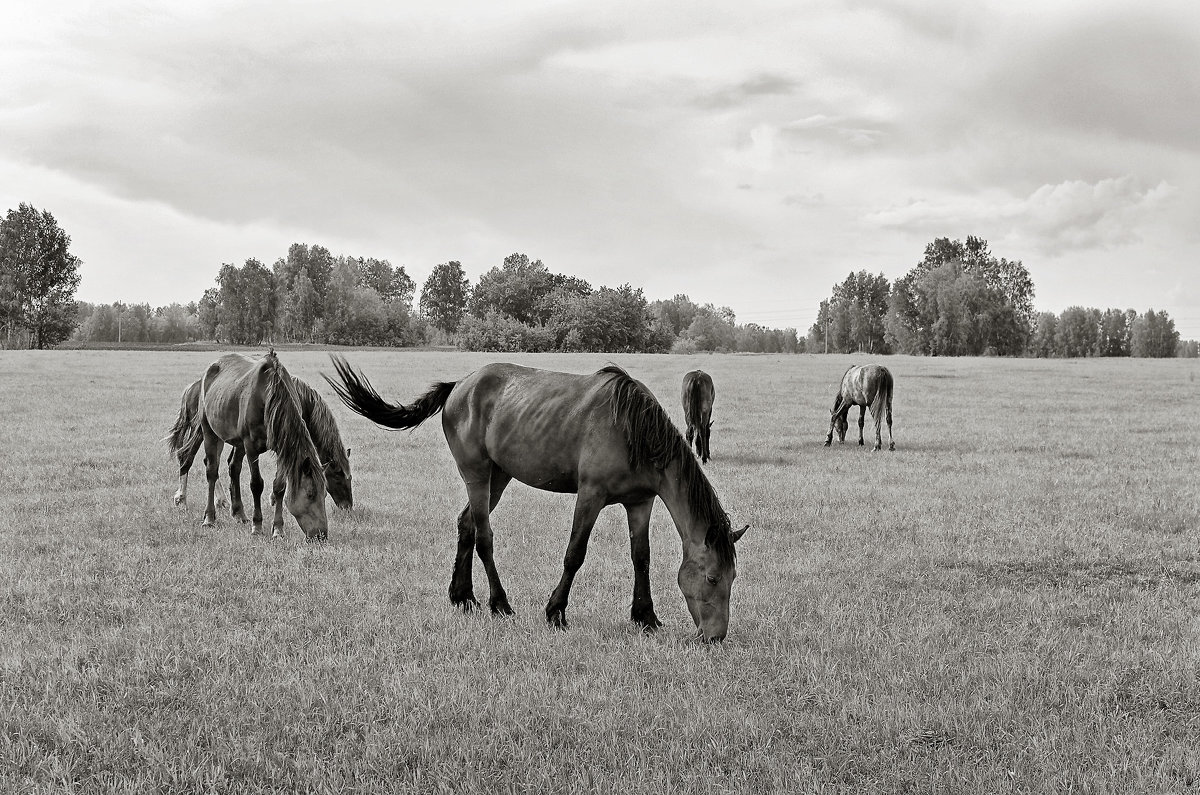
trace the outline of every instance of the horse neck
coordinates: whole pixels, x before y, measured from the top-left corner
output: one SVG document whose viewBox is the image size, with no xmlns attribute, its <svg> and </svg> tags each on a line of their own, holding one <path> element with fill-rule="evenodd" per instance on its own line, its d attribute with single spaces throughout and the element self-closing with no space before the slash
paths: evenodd
<svg viewBox="0 0 1200 795">
<path fill-rule="evenodd" d="M 264 419 L 268 426 L 268 434 L 278 461 L 286 471 L 289 487 L 298 485 L 301 464 L 305 458 L 310 458 L 314 477 L 321 477 L 322 471 L 319 455 L 304 419 L 297 391 L 290 382 L 290 376 L 279 364 L 276 369 L 264 372 L 265 384 Z"/>
<path fill-rule="evenodd" d="M 317 392 L 310 387 L 301 388 L 300 382 L 294 380 L 302 411 L 312 439 L 322 461 L 336 460 L 341 467 L 346 468 L 345 451 L 336 424 L 330 411 Z"/>
<path fill-rule="evenodd" d="M 666 507 L 685 546 L 692 545 L 704 545 L 709 523 L 694 501 L 693 495 L 695 491 L 692 480 L 697 474 L 689 472 L 684 459 L 677 457 L 659 472 L 658 495 Z"/>
</svg>

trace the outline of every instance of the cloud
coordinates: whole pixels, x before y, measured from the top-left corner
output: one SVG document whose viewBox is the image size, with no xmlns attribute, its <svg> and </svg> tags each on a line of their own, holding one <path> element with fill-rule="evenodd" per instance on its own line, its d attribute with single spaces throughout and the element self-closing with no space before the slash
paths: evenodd
<svg viewBox="0 0 1200 795">
<path fill-rule="evenodd" d="M 997 58 L 981 80 L 986 97 L 995 105 L 993 112 L 1005 113 L 1026 124 L 1058 126 L 1091 136 L 1106 135 L 1200 152 L 1195 110 L 1200 104 L 1200 6 L 1192 5 L 1181 20 L 1178 9 L 1170 15 L 1156 13 L 1154 5 L 1099 13 L 1095 19 L 1071 19 L 1069 25 L 1051 26 L 1046 30 L 1031 29 L 1029 38 L 1012 41 L 1013 49 L 1003 60 Z"/>
<path fill-rule="evenodd" d="M 1113 247 L 1142 240 L 1144 225 L 1177 195 L 1177 190 L 1165 182 L 1143 189 L 1130 176 L 1089 183 L 1075 180 L 1052 185 L 1043 185 L 1024 198 L 966 196 L 937 200 L 917 200 L 868 215 L 866 221 L 876 227 L 921 229 L 932 235 L 960 236 L 978 230 L 988 230 L 985 236 L 1020 238 L 1042 253 L 1053 254 L 1063 251 Z"/>
<path fill-rule="evenodd" d="M 694 101 L 698 107 L 709 109 L 725 109 L 740 106 L 764 96 L 784 96 L 794 93 L 799 86 L 799 81 L 782 74 L 762 73 L 733 85 L 720 88 L 701 95 Z"/>
<path fill-rule="evenodd" d="M 837 117 L 829 117 L 822 114 L 790 122 L 782 127 L 782 132 L 792 140 L 807 143 L 821 143 L 861 149 L 876 146 L 889 137 L 887 124 L 874 119 Z"/>
</svg>

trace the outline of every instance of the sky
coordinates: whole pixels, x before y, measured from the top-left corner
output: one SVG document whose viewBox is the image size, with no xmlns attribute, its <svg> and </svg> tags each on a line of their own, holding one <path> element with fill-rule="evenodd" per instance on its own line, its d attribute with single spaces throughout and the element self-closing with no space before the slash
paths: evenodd
<svg viewBox="0 0 1200 795">
<path fill-rule="evenodd" d="M 1167 310 L 1184 338 L 1200 339 L 1200 4 L 1191 0 L 1000 0 L 850 0 L 701 2 L 264 2 L 249 0 L 187 3 L 8 0 L 0 30 L 0 213 L 25 202 L 54 215 L 83 262 L 78 300 L 163 303 L 197 301 L 225 262 L 276 261 L 294 243 L 322 244 L 334 254 L 387 259 L 422 284 L 436 264 L 458 259 L 472 281 L 516 251 L 597 286 L 631 283 L 651 300 L 679 295 L 733 309 L 739 321 L 806 332 L 833 286 L 854 270 L 903 277 L 934 238 L 986 238 L 994 255 L 1023 262 L 1035 282 L 1035 308 L 1056 313 L 1072 305 Z"/>
</svg>

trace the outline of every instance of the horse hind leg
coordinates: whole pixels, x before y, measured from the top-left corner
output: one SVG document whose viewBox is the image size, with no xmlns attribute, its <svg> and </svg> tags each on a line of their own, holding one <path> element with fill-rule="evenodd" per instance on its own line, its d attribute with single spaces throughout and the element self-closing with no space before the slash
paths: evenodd
<svg viewBox="0 0 1200 795">
<path fill-rule="evenodd" d="M 566 610 L 574 577 L 584 561 L 591 532 L 600 511 L 605 506 L 605 494 L 593 488 L 580 487 L 575 506 L 571 535 L 564 558 L 564 569 L 558 585 L 552 594 L 546 608 L 547 621 L 557 629 L 568 629 Z"/>
<path fill-rule="evenodd" d="M 469 502 L 459 514 L 457 522 L 458 540 L 454 568 L 449 589 L 449 598 L 452 604 L 467 613 L 480 605 L 473 593 L 472 574 L 472 560 L 475 544 L 475 526 L 471 516 L 471 508 Z"/>
<path fill-rule="evenodd" d="M 203 442 L 203 435 L 199 433 L 194 433 L 185 445 L 176 451 L 176 455 L 179 465 L 179 488 L 173 496 L 173 504 L 177 506 L 186 504 L 189 472 L 197 453 Z"/>
<path fill-rule="evenodd" d="M 459 516 L 457 525 L 459 534 L 454 570 L 449 590 L 450 602 L 467 612 L 480 606 L 473 592 L 472 571 L 472 552 L 478 554 L 489 581 L 489 608 L 494 615 L 510 615 L 514 614 L 494 563 L 493 548 L 494 536 L 490 523 L 490 513 L 495 508 L 511 480 L 510 476 L 493 466 L 487 480 L 486 492 L 480 485 L 468 484 L 468 503 Z"/>
<path fill-rule="evenodd" d="M 230 504 L 231 515 L 238 523 L 247 523 L 247 518 L 245 514 L 241 491 L 241 483 L 240 478 L 243 461 L 246 455 L 244 448 L 234 446 L 231 450 L 228 461 Z"/>
<path fill-rule="evenodd" d="M 865 418 L 867 410 L 867 406 L 863 404 L 859 406 L 860 410 L 860 416 L 858 420 L 858 424 L 860 435 L 859 446 L 865 446 L 864 432 Z"/>
<path fill-rule="evenodd" d="M 890 391 L 886 401 L 886 421 L 889 434 L 889 451 L 894 451 L 895 449 L 894 440 L 892 434 L 892 404 Z"/>
<path fill-rule="evenodd" d="M 220 455 L 225 443 L 211 431 L 206 431 L 204 435 L 205 461 L 207 484 L 207 500 L 202 525 L 208 527 L 215 526 L 216 520 L 215 492 L 219 474 Z"/>
</svg>

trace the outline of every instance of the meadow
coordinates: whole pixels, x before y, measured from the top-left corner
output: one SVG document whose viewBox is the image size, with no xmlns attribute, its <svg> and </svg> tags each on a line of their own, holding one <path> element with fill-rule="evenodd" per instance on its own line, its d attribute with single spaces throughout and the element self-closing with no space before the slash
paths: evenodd
<svg viewBox="0 0 1200 795">
<path fill-rule="evenodd" d="M 327 397 L 351 449 L 356 507 L 330 511 L 329 542 L 308 545 L 290 515 L 284 540 L 255 537 L 225 516 L 217 528 L 202 528 L 203 466 L 196 461 L 186 508 L 171 505 L 178 478 L 161 440 L 176 416 L 180 393 L 217 354 L 192 351 L 0 351 L 0 791 L 13 793 L 462 792 L 1095 792 L 1179 792 L 1200 787 L 1200 387 L 1197 360 L 880 359 L 895 373 L 895 453 L 824 443 L 833 393 L 845 367 L 870 357 L 810 356 L 489 355 L 430 351 L 348 351 L 347 355 L 389 399 L 408 402 L 434 380 L 455 380 L 487 361 L 502 360 L 583 373 L 614 361 L 648 385 L 680 425 L 679 381 L 696 366 L 712 374 L 717 390 L 709 476 L 736 526 L 752 525 L 740 545 L 729 638 L 721 645 L 699 645 L 675 580 L 681 543 L 661 502 L 652 520 L 652 587 L 663 630 L 644 636 L 628 621 L 632 579 L 624 512 L 615 506 L 602 512 L 572 594 L 569 632 L 548 629 L 542 610 L 561 570 L 573 499 L 512 484 L 495 513 L 496 559 L 517 616 L 511 620 L 460 613 L 447 602 L 457 515 L 466 498 L 436 419 L 411 432 L 387 432 L 348 412 L 318 375 L 332 370 L 324 352 L 282 350 L 281 361 Z"/>
</svg>

